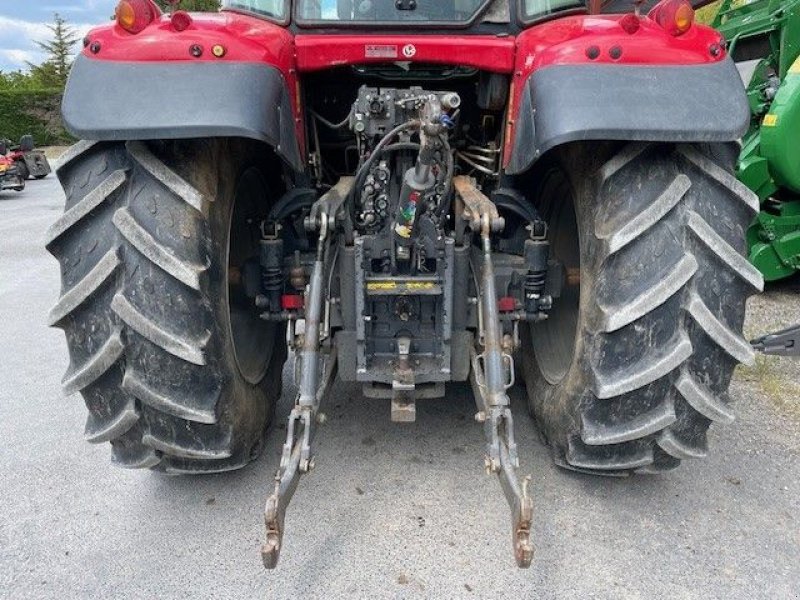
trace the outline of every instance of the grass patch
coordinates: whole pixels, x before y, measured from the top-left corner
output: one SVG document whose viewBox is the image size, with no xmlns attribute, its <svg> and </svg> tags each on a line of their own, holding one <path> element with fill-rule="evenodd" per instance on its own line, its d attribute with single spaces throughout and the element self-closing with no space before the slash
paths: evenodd
<svg viewBox="0 0 800 600">
<path fill-rule="evenodd" d="M 781 367 L 780 358 L 761 355 L 757 355 L 755 364 L 752 368 L 741 364 L 737 371 L 737 379 L 753 384 L 762 392 L 764 396 L 776 409 L 796 422 L 800 423 L 800 384 L 794 380 L 788 379 Z"/>
</svg>

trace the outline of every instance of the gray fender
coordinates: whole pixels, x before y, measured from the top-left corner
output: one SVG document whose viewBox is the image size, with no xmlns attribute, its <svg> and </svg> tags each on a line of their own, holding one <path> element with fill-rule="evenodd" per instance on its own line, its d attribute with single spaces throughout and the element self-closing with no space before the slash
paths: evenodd
<svg viewBox="0 0 800 600">
<path fill-rule="evenodd" d="M 103 141 L 201 138 L 208 137 L 241 137 L 263 141 L 273 147 L 278 155 L 298 172 L 302 167 L 291 101 L 285 80 L 277 68 L 265 64 L 218 62 L 124 62 L 93 60 L 81 55 L 75 60 L 65 92 L 62 107 L 64 123 L 69 132 L 78 138 Z"/>
<path fill-rule="evenodd" d="M 597 64 L 585 65 L 562 65 L 547 67 L 535 72 L 526 82 L 519 108 L 512 154 L 506 172 L 513 175 L 524 172 L 545 152 L 564 143 L 582 140 L 618 140 L 680 142 L 725 142 L 738 140 L 747 130 L 750 120 L 750 112 L 743 84 L 732 60 L 726 59 L 715 63 L 679 66 Z"/>
</svg>

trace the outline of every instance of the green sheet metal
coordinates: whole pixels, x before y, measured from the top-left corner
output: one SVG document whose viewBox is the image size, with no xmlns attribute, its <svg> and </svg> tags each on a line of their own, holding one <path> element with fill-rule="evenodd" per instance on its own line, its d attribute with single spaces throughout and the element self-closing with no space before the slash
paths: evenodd
<svg viewBox="0 0 800 600">
<path fill-rule="evenodd" d="M 792 275 L 800 269 L 800 0 L 723 0 L 713 24 L 727 39 L 730 53 L 740 65 L 748 63 L 746 86 L 752 116 L 750 129 L 743 139 L 737 170 L 738 178 L 759 196 L 762 210 L 748 231 L 749 258 L 769 282 Z"/>
</svg>

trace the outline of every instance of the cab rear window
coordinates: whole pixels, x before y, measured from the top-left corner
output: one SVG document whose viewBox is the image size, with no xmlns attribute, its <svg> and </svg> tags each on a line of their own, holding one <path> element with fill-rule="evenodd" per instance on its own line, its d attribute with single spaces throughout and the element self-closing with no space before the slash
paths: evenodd
<svg viewBox="0 0 800 600">
<path fill-rule="evenodd" d="M 491 4 L 491 0 L 296 0 L 296 15 L 299 22 L 325 23 L 330 25 L 356 23 L 380 23 L 413 22 L 439 24 L 444 23 L 470 23 Z"/>
<path fill-rule="evenodd" d="M 288 15 L 288 10 L 287 8 L 288 0 L 223 0 L 222 4 L 224 8 L 243 11 L 273 19 L 277 21 L 285 21 Z"/>
<path fill-rule="evenodd" d="M 568 10 L 572 10 L 587 7 L 585 2 L 573 0 L 521 0 L 522 6 L 523 17 L 525 21 L 529 21 L 538 19 L 557 12 Z"/>
</svg>

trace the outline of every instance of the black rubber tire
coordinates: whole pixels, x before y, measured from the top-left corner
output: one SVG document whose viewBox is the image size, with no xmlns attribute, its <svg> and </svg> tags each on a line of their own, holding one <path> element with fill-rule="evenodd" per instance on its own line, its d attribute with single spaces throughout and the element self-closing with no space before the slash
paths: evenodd
<svg viewBox="0 0 800 600">
<path fill-rule="evenodd" d="M 26 180 L 30 179 L 30 173 L 27 166 L 23 160 L 20 160 L 15 163 L 19 174 L 22 179 Z"/>
<path fill-rule="evenodd" d="M 60 261 L 63 293 L 50 314 L 50 324 L 65 329 L 71 363 L 64 380 L 65 393 L 81 392 L 89 412 L 84 436 L 92 443 L 111 442 L 113 461 L 122 467 L 155 469 L 170 472 L 220 472 L 240 468 L 258 455 L 281 387 L 282 366 L 286 357 L 285 328 L 264 323 L 238 299 L 235 273 L 229 269 L 229 230 L 247 221 L 241 210 L 241 173 L 253 173 L 233 156 L 248 156 L 223 140 L 162 143 L 79 143 L 66 153 L 57 172 L 67 196 L 65 213 L 50 229 L 47 248 Z M 240 343 L 259 347 L 262 364 L 245 379 L 237 355 Z M 230 248 L 231 263 L 251 245 L 257 253 L 258 233 L 243 237 L 238 229 Z M 234 343 L 235 322 L 246 322 L 237 332 L 253 330 Z M 263 205 L 266 189 L 248 192 Z"/>
<path fill-rule="evenodd" d="M 537 177 L 540 208 L 551 223 L 550 235 L 554 253 L 569 266 L 579 258 L 579 293 L 557 300 L 550 320 L 525 330 L 522 356 L 530 408 L 559 465 L 570 469 L 610 475 L 671 470 L 684 459 L 702 457 L 707 453 L 707 430 L 712 421 L 729 422 L 733 419 L 727 392 L 736 363 L 754 361 L 753 351 L 742 336 L 746 298 L 764 287 L 760 273 L 745 260 L 745 232 L 759 206 L 756 197 L 731 174 L 737 150 L 735 145 L 630 144 L 605 146 L 574 144 L 557 152 Z M 560 229 L 569 231 L 570 218 L 576 223 L 571 244 Z M 559 350 L 558 338 L 568 340 Z"/>
</svg>

